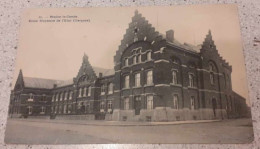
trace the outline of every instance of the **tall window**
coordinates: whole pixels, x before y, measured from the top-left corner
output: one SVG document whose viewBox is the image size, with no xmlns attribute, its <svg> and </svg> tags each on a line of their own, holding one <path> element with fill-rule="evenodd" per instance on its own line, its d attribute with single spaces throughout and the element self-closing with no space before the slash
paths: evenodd
<svg viewBox="0 0 260 149">
<path fill-rule="evenodd" d="M 193 74 L 189 74 L 189 87 L 194 87 L 194 75 Z"/>
<path fill-rule="evenodd" d="M 153 109 L 153 95 L 147 95 L 147 109 L 149 110 Z"/>
<path fill-rule="evenodd" d="M 111 112 L 112 110 L 112 101 L 110 101 L 112 100 L 108 101 L 108 112 Z"/>
<path fill-rule="evenodd" d="M 56 93 L 56 101 L 58 101 L 59 97 L 59 93 Z"/>
<path fill-rule="evenodd" d="M 102 84 L 101 89 L 101 95 L 104 95 L 105 93 L 105 88 L 106 88 L 105 84 Z"/>
<path fill-rule="evenodd" d="M 140 85 L 140 73 L 136 73 L 135 76 L 135 87 L 139 87 Z"/>
<path fill-rule="evenodd" d="M 88 113 L 90 112 L 90 102 L 86 102 L 86 106 L 85 109 L 86 107 L 85 112 Z"/>
<path fill-rule="evenodd" d="M 63 92 L 61 92 L 60 95 L 60 101 L 62 101 L 63 96 Z"/>
<path fill-rule="evenodd" d="M 100 104 L 100 112 L 104 112 L 105 106 L 105 102 L 103 100 Z"/>
<path fill-rule="evenodd" d="M 79 92 L 78 97 L 81 97 L 82 95 L 82 88 L 79 88 Z"/>
<path fill-rule="evenodd" d="M 88 96 L 91 96 L 91 86 L 89 86 L 88 89 Z"/>
<path fill-rule="evenodd" d="M 108 94 L 112 94 L 113 92 L 113 83 L 109 83 L 108 92 Z"/>
<path fill-rule="evenodd" d="M 33 100 L 34 96 L 31 92 L 29 95 L 29 97 L 28 101 L 32 102 L 34 99 Z"/>
<path fill-rule="evenodd" d="M 52 102 L 56 101 L 55 100 L 55 93 L 52 97 Z"/>
<path fill-rule="evenodd" d="M 66 114 L 67 112 L 67 105 L 64 105 L 63 109 L 63 113 Z"/>
<path fill-rule="evenodd" d="M 172 73 L 173 78 L 172 83 L 174 84 L 178 84 L 178 82 L 177 79 L 178 81 L 177 76 L 177 71 L 175 69 Z"/>
<path fill-rule="evenodd" d="M 124 62 L 124 66 L 128 66 L 128 58 L 126 58 Z"/>
<path fill-rule="evenodd" d="M 133 64 L 136 64 L 136 60 L 137 60 L 135 55 L 134 57 L 133 55 Z"/>
<path fill-rule="evenodd" d="M 68 113 L 71 113 L 72 111 L 72 105 L 70 103 L 68 106 Z"/>
<path fill-rule="evenodd" d="M 124 82 L 124 88 L 129 88 L 129 75 L 127 75 L 126 77 L 125 75 Z"/>
<path fill-rule="evenodd" d="M 33 111 L 33 110 L 32 106 L 28 106 L 28 114 L 31 115 Z"/>
<path fill-rule="evenodd" d="M 179 109 L 179 107 L 178 104 L 179 106 L 178 101 L 178 95 L 175 94 L 173 97 L 173 108 L 175 109 Z"/>
<path fill-rule="evenodd" d="M 151 56 L 151 52 L 150 50 L 147 54 L 147 61 L 151 60 L 152 59 Z"/>
<path fill-rule="evenodd" d="M 43 105 L 41 108 L 41 114 L 45 114 L 45 111 L 46 109 Z"/>
<path fill-rule="evenodd" d="M 72 99 L 73 91 L 70 91 L 69 99 Z"/>
<path fill-rule="evenodd" d="M 124 109 L 127 110 L 129 109 L 129 98 L 125 98 L 124 101 Z"/>
<path fill-rule="evenodd" d="M 87 87 L 84 87 L 83 96 L 86 97 L 86 93 L 87 95 L 86 91 L 87 93 Z"/>
<path fill-rule="evenodd" d="M 190 101 L 191 107 L 190 105 L 192 111 L 193 110 L 195 109 L 195 97 L 193 96 L 192 95 Z"/>
<path fill-rule="evenodd" d="M 66 90 L 64 100 L 67 100 L 68 92 Z"/>
<path fill-rule="evenodd" d="M 224 85 L 225 89 L 226 87 L 226 78 L 225 73 L 223 73 Z"/>
<path fill-rule="evenodd" d="M 137 58 L 137 63 L 141 63 L 142 62 L 141 58 L 141 54 L 140 54 L 137 56 L 138 60 Z"/>
<path fill-rule="evenodd" d="M 214 84 L 214 79 L 213 66 L 212 64 L 209 65 L 210 77 L 210 83 L 213 84 Z"/>
<path fill-rule="evenodd" d="M 151 70 L 150 69 L 147 73 L 146 80 L 147 78 L 146 83 L 147 81 L 147 85 L 152 85 L 153 83 L 153 71 Z"/>
</svg>

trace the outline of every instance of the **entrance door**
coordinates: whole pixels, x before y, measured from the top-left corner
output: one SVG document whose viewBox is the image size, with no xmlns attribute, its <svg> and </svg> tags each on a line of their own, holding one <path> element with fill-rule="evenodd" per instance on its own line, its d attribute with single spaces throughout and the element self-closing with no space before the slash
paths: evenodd
<svg viewBox="0 0 260 149">
<path fill-rule="evenodd" d="M 141 97 L 140 96 L 136 96 L 134 101 L 135 115 L 140 115 L 141 105 Z"/>
<path fill-rule="evenodd" d="M 212 105 L 213 109 L 214 117 L 216 117 L 216 113 L 217 103 L 215 98 L 213 98 L 212 101 Z"/>
</svg>

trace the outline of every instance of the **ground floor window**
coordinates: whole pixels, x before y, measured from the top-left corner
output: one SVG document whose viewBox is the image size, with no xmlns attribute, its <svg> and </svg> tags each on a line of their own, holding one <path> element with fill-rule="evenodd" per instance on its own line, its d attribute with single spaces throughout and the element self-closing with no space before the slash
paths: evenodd
<svg viewBox="0 0 260 149">
<path fill-rule="evenodd" d="M 173 109 L 179 109 L 179 107 L 178 104 L 179 106 L 178 99 L 178 95 L 174 94 L 176 95 L 173 95 Z"/>
<path fill-rule="evenodd" d="M 195 97 L 193 96 L 191 96 L 190 102 L 190 106 L 191 110 L 194 110 L 195 108 Z"/>
<path fill-rule="evenodd" d="M 147 95 L 147 109 L 149 110 L 153 109 L 153 95 Z"/>
<path fill-rule="evenodd" d="M 59 112 L 58 111 L 58 106 L 55 106 L 55 113 Z"/>
<path fill-rule="evenodd" d="M 88 113 L 90 112 L 90 103 L 88 102 L 86 102 L 86 106 L 85 109 L 86 107 L 85 112 Z"/>
<path fill-rule="evenodd" d="M 64 105 L 63 112 L 65 115 L 67 112 L 67 105 Z"/>
<path fill-rule="evenodd" d="M 124 109 L 127 110 L 129 109 L 129 98 L 125 98 L 124 101 Z"/>
<path fill-rule="evenodd" d="M 105 107 L 105 102 L 103 100 L 100 104 L 100 112 L 104 112 L 105 110 L 104 111 Z"/>
<path fill-rule="evenodd" d="M 45 114 L 46 109 L 43 105 L 41 108 L 41 114 Z"/>
<path fill-rule="evenodd" d="M 33 110 L 32 106 L 29 106 L 28 109 L 28 114 L 31 115 L 32 114 L 32 110 Z"/>
<path fill-rule="evenodd" d="M 72 105 L 68 105 L 68 113 L 71 113 L 72 111 Z"/>
<path fill-rule="evenodd" d="M 110 101 L 112 100 L 108 101 L 108 112 L 112 112 L 112 101 Z"/>
<path fill-rule="evenodd" d="M 62 106 L 60 104 L 59 108 L 59 112 L 61 115 L 62 111 Z"/>
</svg>

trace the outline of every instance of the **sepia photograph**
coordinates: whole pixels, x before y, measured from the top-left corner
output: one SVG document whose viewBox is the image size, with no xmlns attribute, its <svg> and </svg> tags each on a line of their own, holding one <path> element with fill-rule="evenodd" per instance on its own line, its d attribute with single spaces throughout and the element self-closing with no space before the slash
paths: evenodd
<svg viewBox="0 0 260 149">
<path fill-rule="evenodd" d="M 5 137 L 5 143 L 10 144 L 134 144 L 218 144 L 222 143 L 231 144 L 251 143 L 254 139 L 249 96 L 237 6 L 232 4 L 220 5 L 157 6 L 135 7 L 87 8 L 37 8 L 24 10 L 22 15 L 17 52 L 15 72 L 13 78 Z"/>
</svg>

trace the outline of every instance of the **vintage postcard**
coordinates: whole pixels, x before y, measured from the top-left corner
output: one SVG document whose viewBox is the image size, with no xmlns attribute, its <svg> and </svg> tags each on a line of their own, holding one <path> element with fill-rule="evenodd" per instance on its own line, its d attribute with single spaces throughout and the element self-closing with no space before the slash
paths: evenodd
<svg viewBox="0 0 260 149">
<path fill-rule="evenodd" d="M 104 144 L 125 143 L 137 144 L 154 143 L 250 143 L 254 139 L 245 69 L 237 8 L 236 5 L 191 5 L 189 6 L 133 7 L 109 8 L 63 8 L 29 9 L 25 10 L 22 16 L 16 67 L 12 86 L 5 142 L 12 144 L 88 144 L 100 143 Z"/>
</svg>

